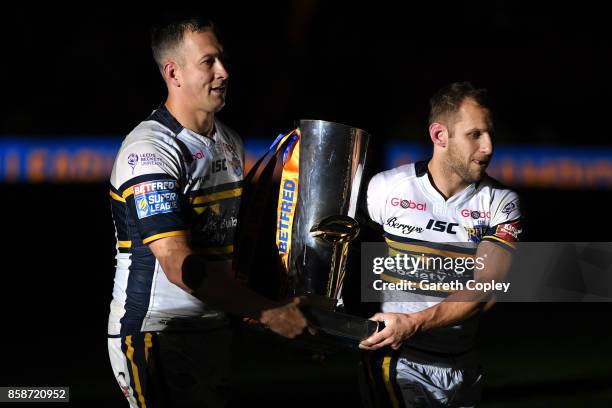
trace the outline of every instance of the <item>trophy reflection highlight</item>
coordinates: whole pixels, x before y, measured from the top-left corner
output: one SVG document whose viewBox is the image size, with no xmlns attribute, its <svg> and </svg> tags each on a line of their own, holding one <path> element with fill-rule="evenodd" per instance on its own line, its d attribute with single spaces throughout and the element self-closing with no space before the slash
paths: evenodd
<svg viewBox="0 0 612 408">
<path fill-rule="evenodd" d="M 330 268 L 326 293 L 327 298 L 334 299 L 338 299 L 344 278 L 345 266 L 347 256 L 350 242 L 358 236 L 359 232 L 359 226 L 356 220 L 351 217 L 340 215 L 329 216 L 313 226 L 310 231 L 312 232 L 314 237 L 317 237 L 331 244 L 333 248 L 331 268 Z"/>
</svg>

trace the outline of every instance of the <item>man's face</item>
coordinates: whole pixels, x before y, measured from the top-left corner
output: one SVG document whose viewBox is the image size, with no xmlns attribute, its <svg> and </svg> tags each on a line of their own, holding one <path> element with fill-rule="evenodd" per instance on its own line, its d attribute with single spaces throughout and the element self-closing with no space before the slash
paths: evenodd
<svg viewBox="0 0 612 408">
<path fill-rule="evenodd" d="M 180 65 L 182 93 L 188 100 L 194 109 L 210 113 L 215 113 L 222 109 L 225 104 L 226 87 L 229 75 L 221 60 L 223 49 L 213 32 L 186 32 L 180 52 Z"/>
<path fill-rule="evenodd" d="M 458 175 L 467 183 L 471 184 L 481 180 L 490 161 L 493 153 L 492 130 L 492 125 L 489 111 L 475 103 L 472 99 L 466 99 L 457 114 L 455 123 L 449 127 L 450 135 L 448 139 L 448 148 L 446 162 L 448 169 Z"/>
</svg>

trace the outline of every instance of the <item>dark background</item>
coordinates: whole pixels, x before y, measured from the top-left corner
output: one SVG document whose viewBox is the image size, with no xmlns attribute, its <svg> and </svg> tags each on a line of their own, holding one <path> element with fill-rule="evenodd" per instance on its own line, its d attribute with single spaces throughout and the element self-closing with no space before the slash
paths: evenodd
<svg viewBox="0 0 612 408">
<path fill-rule="evenodd" d="M 373 169 L 383 166 L 377 146 L 390 139 L 416 141 L 426 137 L 427 97 L 439 87 L 453 80 L 469 80 L 490 90 L 496 110 L 497 143 L 609 147 L 610 43 L 605 12 L 585 3 L 560 6 L 496 2 L 447 5 L 405 4 L 401 7 L 391 2 L 345 3 L 312 1 L 270 3 L 202 5 L 219 24 L 229 56 L 230 83 L 227 107 L 219 115 L 245 137 L 272 138 L 302 117 L 339 121 L 368 130 L 374 137 Z M 122 406 L 122 398 L 111 373 L 106 350 L 106 320 L 113 279 L 114 234 L 105 184 L 37 185 L 0 185 L 4 206 L 5 235 L 2 308 L 4 315 L 0 372 L 0 385 L 70 385 L 74 405 Z M 89 5 L 54 6 L 3 9 L 0 26 L 2 95 L 0 135 L 82 136 L 125 135 L 164 99 L 166 93 L 148 49 L 148 24 L 173 10 L 130 10 Z M 612 404 L 611 305 L 601 303 L 499 304 L 483 318 L 479 341 L 487 377 L 486 406 L 604 406 Z M 336 400 L 358 407 L 353 352 L 331 354 L 325 363 L 316 362 L 282 342 L 269 343 L 247 334 L 238 343 L 234 405 L 240 406 L 258 399 L 269 405 L 325 406 Z M 609 241 L 610 190 L 572 190 L 520 189 L 530 241 Z"/>
</svg>

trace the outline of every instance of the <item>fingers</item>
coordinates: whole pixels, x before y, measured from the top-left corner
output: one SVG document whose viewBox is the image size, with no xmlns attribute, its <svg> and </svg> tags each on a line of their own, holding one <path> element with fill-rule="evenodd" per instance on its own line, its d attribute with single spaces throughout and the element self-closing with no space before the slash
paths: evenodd
<svg viewBox="0 0 612 408">
<path fill-rule="evenodd" d="M 385 321 L 386 314 L 384 313 L 377 313 L 375 314 L 369 318 L 369 320 L 380 321 Z"/>
<path fill-rule="evenodd" d="M 360 349 L 369 350 L 373 351 L 392 344 L 396 341 L 391 337 L 387 338 L 382 340 L 382 341 L 375 343 L 367 339 L 360 343 L 359 346 Z"/>
<path fill-rule="evenodd" d="M 292 302 L 280 307 L 269 310 L 270 317 L 267 324 L 270 329 L 271 330 L 280 335 L 289 338 L 294 338 L 302 333 L 308 326 L 308 322 L 297 306 L 299 302 L 299 298 L 295 298 Z"/>
<path fill-rule="evenodd" d="M 365 340 L 371 345 L 378 344 L 388 337 L 392 337 L 393 335 L 392 329 L 388 327 L 387 327 L 381 331 L 375 333 L 367 339 Z"/>
</svg>

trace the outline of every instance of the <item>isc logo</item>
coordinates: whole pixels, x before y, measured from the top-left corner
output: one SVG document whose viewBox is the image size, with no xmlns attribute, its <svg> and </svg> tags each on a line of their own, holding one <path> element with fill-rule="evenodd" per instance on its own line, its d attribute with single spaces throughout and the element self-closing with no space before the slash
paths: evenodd
<svg viewBox="0 0 612 408">
<path fill-rule="evenodd" d="M 454 228 L 458 226 L 460 224 L 454 223 L 449 223 L 441 221 L 437 221 L 432 219 L 430 219 L 426 227 L 426 229 L 427 229 L 438 232 L 444 232 L 450 234 L 456 234 L 456 231 L 454 231 Z"/>
<path fill-rule="evenodd" d="M 211 167 L 212 173 L 215 173 L 221 171 L 226 171 L 227 169 L 226 163 L 226 159 L 219 159 L 221 160 L 217 160 L 211 163 Z"/>
</svg>

